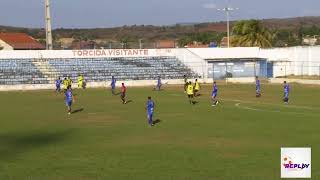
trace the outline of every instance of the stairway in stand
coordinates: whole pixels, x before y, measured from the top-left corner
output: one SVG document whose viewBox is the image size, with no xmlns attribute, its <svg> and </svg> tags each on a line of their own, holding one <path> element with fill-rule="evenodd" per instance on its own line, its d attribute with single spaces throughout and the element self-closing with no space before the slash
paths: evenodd
<svg viewBox="0 0 320 180">
<path fill-rule="evenodd" d="M 36 67 L 43 75 L 48 80 L 50 84 L 55 82 L 55 81 L 59 76 L 59 74 L 55 68 L 49 64 L 48 60 L 39 59 L 35 59 L 31 61 Z"/>
</svg>

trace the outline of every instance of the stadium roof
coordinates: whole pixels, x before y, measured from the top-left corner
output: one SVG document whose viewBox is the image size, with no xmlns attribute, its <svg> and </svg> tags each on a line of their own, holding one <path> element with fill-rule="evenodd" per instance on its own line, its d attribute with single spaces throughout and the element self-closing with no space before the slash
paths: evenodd
<svg viewBox="0 0 320 180">
<path fill-rule="evenodd" d="M 0 39 L 9 45 L 15 50 L 41 50 L 45 49 L 45 47 L 32 37 L 24 33 L 0 33 Z"/>
</svg>

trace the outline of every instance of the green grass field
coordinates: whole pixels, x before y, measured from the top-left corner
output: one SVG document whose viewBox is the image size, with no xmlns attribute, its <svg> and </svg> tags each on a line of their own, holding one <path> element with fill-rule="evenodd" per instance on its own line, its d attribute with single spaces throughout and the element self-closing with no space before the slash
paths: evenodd
<svg viewBox="0 0 320 180">
<path fill-rule="evenodd" d="M 196 99 L 199 103 L 190 106 L 181 88 L 171 86 L 160 92 L 152 91 L 152 87 L 136 88 L 128 88 L 128 96 L 133 102 L 123 105 L 118 96 L 112 96 L 110 90 L 100 89 L 74 90 L 78 101 L 73 105 L 74 110 L 84 109 L 71 115 L 67 115 L 63 94 L 57 94 L 52 91 L 8 92 L 0 92 L 0 110 L 1 114 L 0 137 L 0 180 L 15 179 L 41 180 L 46 179 L 72 180 L 101 179 L 135 179 L 139 180 L 166 179 L 178 180 L 245 179 L 280 179 L 280 147 L 312 147 L 312 178 L 320 178 L 320 93 L 320 86 L 312 86 L 292 84 L 291 101 L 289 105 L 283 105 L 282 100 L 282 85 L 262 85 L 263 94 L 260 99 L 255 98 L 255 85 L 219 85 L 219 97 L 222 103 L 215 107 L 211 107 L 209 97 L 211 90 L 211 86 L 203 86 L 201 91 L 202 95 Z M 155 119 L 160 119 L 160 123 L 153 127 L 148 126 L 144 106 L 148 95 L 152 96 L 156 104 Z"/>
</svg>

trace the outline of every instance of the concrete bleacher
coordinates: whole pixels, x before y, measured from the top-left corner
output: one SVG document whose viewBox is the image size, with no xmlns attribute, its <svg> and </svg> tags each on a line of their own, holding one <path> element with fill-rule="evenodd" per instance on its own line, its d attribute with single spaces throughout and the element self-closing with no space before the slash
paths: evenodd
<svg viewBox="0 0 320 180">
<path fill-rule="evenodd" d="M 115 76 L 119 80 L 156 80 L 159 76 L 163 79 L 180 79 L 184 74 L 191 78 L 192 77 L 197 77 L 199 76 L 186 66 L 176 58 L 171 56 L 167 57 L 160 56 L 162 57 L 127 57 L 93 58 L 89 59 L 81 58 L 74 58 L 36 59 L 14 59 L 8 60 L 4 59 L 0 59 L 0 85 L 36 84 L 46 84 L 53 83 L 53 80 L 59 77 L 65 77 L 70 76 L 75 82 L 79 74 L 83 74 L 88 82 L 101 82 L 110 80 L 111 76 Z M 51 65 L 51 69 L 47 67 Z"/>
<path fill-rule="evenodd" d="M 28 84 L 47 84 L 48 82 L 47 78 L 43 76 L 43 74 L 36 67 L 32 62 L 32 60 L 20 59 L 15 59 L 11 60 L 0 60 L 0 85 L 7 85 Z"/>
<path fill-rule="evenodd" d="M 142 58 L 106 58 L 84 59 L 49 59 L 49 64 L 55 68 L 58 72 L 61 77 L 69 76 L 73 79 L 77 78 L 78 74 L 83 74 L 88 82 L 96 82 L 109 80 L 112 76 L 116 76 L 120 80 L 146 80 L 157 79 L 159 75 L 162 79 L 176 79 L 181 78 L 183 74 L 185 74 L 190 77 L 194 77 L 198 76 L 180 62 L 180 61 L 173 57 L 144 57 Z"/>
</svg>

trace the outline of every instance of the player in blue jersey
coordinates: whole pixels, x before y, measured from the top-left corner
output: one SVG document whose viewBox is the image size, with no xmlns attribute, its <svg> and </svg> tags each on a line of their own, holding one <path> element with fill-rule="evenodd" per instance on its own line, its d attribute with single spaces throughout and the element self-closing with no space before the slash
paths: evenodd
<svg viewBox="0 0 320 180">
<path fill-rule="evenodd" d="M 283 100 L 285 104 L 286 102 L 286 105 L 289 101 L 289 96 L 290 88 L 289 84 L 285 81 L 284 82 L 284 86 L 283 84 L 284 91 L 284 95 Z"/>
<path fill-rule="evenodd" d="M 146 104 L 146 108 L 147 114 L 148 122 L 150 126 L 154 126 L 153 120 L 152 117 L 153 119 L 153 114 L 155 106 L 155 104 L 153 100 L 152 100 L 150 96 L 149 96 Z"/>
<path fill-rule="evenodd" d="M 56 86 L 56 92 L 61 92 L 61 88 L 62 80 L 61 81 L 60 77 L 56 80 L 55 84 Z"/>
<path fill-rule="evenodd" d="M 160 91 L 161 89 L 162 84 L 160 76 L 159 75 L 157 82 L 156 90 Z"/>
<path fill-rule="evenodd" d="M 111 90 L 113 95 L 115 95 L 116 79 L 115 80 L 114 76 L 112 76 L 111 83 Z"/>
<path fill-rule="evenodd" d="M 67 88 L 67 89 L 65 93 L 65 97 L 66 105 L 68 109 L 68 113 L 70 116 L 71 112 L 71 109 L 72 103 L 74 100 L 74 98 L 72 92 L 72 90 L 70 84 Z"/>
<path fill-rule="evenodd" d="M 261 97 L 261 88 L 260 81 L 257 75 L 256 78 L 256 97 Z"/>
<path fill-rule="evenodd" d="M 216 82 L 214 80 L 212 93 L 211 97 L 212 101 L 212 106 L 215 106 L 219 104 L 217 103 L 219 103 L 217 99 L 218 89 Z"/>
</svg>

